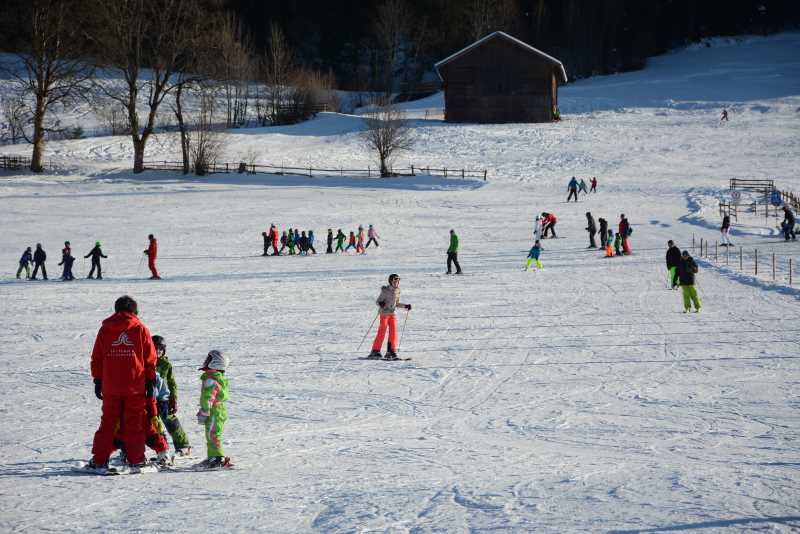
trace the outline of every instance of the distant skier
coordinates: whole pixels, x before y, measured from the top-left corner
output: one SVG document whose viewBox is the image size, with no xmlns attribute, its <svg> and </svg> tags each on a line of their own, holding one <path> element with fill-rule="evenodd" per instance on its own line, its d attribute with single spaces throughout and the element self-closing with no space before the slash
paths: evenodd
<svg viewBox="0 0 800 534">
<path fill-rule="evenodd" d="M 541 261 L 540 262 L 541 246 L 540 241 L 536 240 L 529 252 L 527 258 L 526 271 L 530 270 L 531 264 L 535 264 L 538 269 L 542 269 L 543 267 Z"/>
<path fill-rule="evenodd" d="M 795 230 L 796 220 L 795 215 L 788 206 L 783 206 L 784 215 L 784 219 L 782 225 L 784 236 L 786 241 L 792 240 L 796 240 L 796 234 Z"/>
<path fill-rule="evenodd" d="M 299 249 L 300 241 L 300 238 L 299 229 L 295 228 L 293 238 L 295 246 Z M 299 250 L 298 249 L 298 252 L 299 254 Z"/>
<path fill-rule="evenodd" d="M 623 213 L 620 215 L 619 230 L 619 234 L 622 240 L 623 254 L 628 255 L 632 254 L 632 250 L 630 245 L 629 238 L 632 233 L 632 229 L 629 222 Z"/>
<path fill-rule="evenodd" d="M 295 248 L 297 244 L 297 241 L 295 237 L 295 232 L 290 228 L 288 232 L 287 243 L 289 250 L 289 255 L 295 255 Z"/>
<path fill-rule="evenodd" d="M 287 233 L 288 232 L 284 231 L 281 236 L 280 241 L 281 245 L 281 249 L 279 250 L 278 254 L 279 256 L 288 245 L 288 240 Z"/>
<path fill-rule="evenodd" d="M 71 254 L 71 249 L 70 242 L 66 241 L 62 250 L 62 261 L 57 265 L 62 266 L 63 264 L 63 269 L 61 279 L 66 281 L 75 280 L 72 272 L 72 266 L 75 258 Z"/>
<path fill-rule="evenodd" d="M 720 229 L 721 235 L 721 246 L 733 246 L 729 236 L 730 228 L 730 215 L 726 213 L 723 218 L 722 224 Z"/>
<path fill-rule="evenodd" d="M 45 264 L 46 258 L 46 253 L 43 249 L 41 244 L 37 242 L 36 249 L 33 254 L 34 268 L 33 273 L 31 277 L 32 280 L 36 280 L 37 274 L 41 267 L 43 280 L 48 280 Z"/>
<path fill-rule="evenodd" d="M 162 422 L 172 439 L 175 452 L 179 455 L 188 455 L 191 449 L 188 438 L 177 416 L 178 409 L 177 402 L 178 398 L 177 383 L 175 379 L 172 365 L 166 354 L 166 344 L 164 338 L 159 335 L 153 335 L 152 340 L 157 353 L 156 372 L 165 381 L 169 392 L 168 399 L 159 401 L 158 414 Z"/>
<path fill-rule="evenodd" d="M 452 228 L 450 231 L 450 242 L 447 251 L 447 270 L 446 274 L 452 274 L 452 265 L 454 264 L 456 268 L 456 274 L 463 274 L 457 258 L 459 246 L 459 241 L 458 237 Z"/>
<path fill-rule="evenodd" d="M 229 385 L 225 373 L 230 361 L 217 350 L 210 350 L 202 367 L 200 408 L 197 414 L 197 422 L 204 426 L 207 446 L 207 458 L 202 464 L 205 469 L 216 469 L 231 466 L 230 459 L 224 455 L 222 439 L 227 413 L 225 403 L 229 398 Z"/>
<path fill-rule="evenodd" d="M 328 229 L 327 238 L 327 243 L 326 254 L 332 254 L 333 252 L 333 242 L 334 238 L 333 233 L 331 228 Z"/>
<path fill-rule="evenodd" d="M 681 259 L 681 250 L 676 246 L 672 240 L 668 240 L 668 249 L 666 253 L 666 265 L 668 272 L 668 277 L 671 290 L 672 289 L 677 289 L 679 284 L 678 269 Z"/>
<path fill-rule="evenodd" d="M 19 268 L 16 274 L 16 278 L 19 279 L 21 274 L 24 269 L 26 273 L 26 279 L 31 279 L 31 265 L 33 258 L 31 247 L 27 247 L 23 253 L 19 261 Z"/>
<path fill-rule="evenodd" d="M 262 256 L 268 256 L 268 250 L 270 241 L 270 237 L 266 231 L 265 231 L 261 233 L 261 234 L 263 238 L 263 251 Z"/>
<path fill-rule="evenodd" d="M 688 313 L 691 308 L 691 304 L 694 304 L 696 314 L 701 308 L 700 301 L 696 290 L 694 286 L 695 282 L 695 276 L 698 271 L 698 267 L 693 259 L 685 249 L 681 255 L 681 259 L 678 265 L 677 269 L 680 285 L 682 289 L 683 302 L 684 306 L 684 313 Z"/>
<path fill-rule="evenodd" d="M 315 237 L 312 229 L 308 231 L 307 242 L 307 250 L 309 250 L 314 254 L 316 254 L 316 251 L 313 245 L 314 245 Z"/>
<path fill-rule="evenodd" d="M 595 221 L 591 213 L 586 211 L 587 225 L 586 230 L 589 235 L 589 246 L 586 248 L 597 248 L 595 237 L 596 232 L 597 234 L 597 229 Z"/>
<path fill-rule="evenodd" d="M 268 233 L 273 249 L 273 255 L 280 255 L 278 248 L 279 240 L 280 238 L 278 230 L 275 224 L 272 224 L 270 228 L 269 235 Z"/>
<path fill-rule="evenodd" d="M 543 234 L 542 238 L 548 238 L 548 232 L 550 233 L 552 238 L 557 238 L 555 230 L 555 226 L 557 222 L 557 218 L 554 214 L 546 212 L 542 212 L 542 220 Z"/>
<path fill-rule="evenodd" d="M 360 254 L 365 254 L 365 235 L 364 228 L 361 226 L 358 227 L 357 241 L 356 252 Z"/>
<path fill-rule="evenodd" d="M 305 231 L 302 231 L 297 243 L 298 245 L 298 254 L 303 255 L 307 255 L 308 251 L 308 243 L 306 233 Z"/>
<path fill-rule="evenodd" d="M 590 184 L 591 183 L 590 193 L 596 193 L 597 183 L 598 183 L 596 177 L 592 177 Z"/>
<path fill-rule="evenodd" d="M 623 254 L 622 246 L 623 241 L 621 236 L 618 231 L 615 235 L 613 243 L 614 243 L 615 255 L 619 256 Z M 609 230 L 609 238 L 611 233 L 611 230 Z"/>
<path fill-rule="evenodd" d="M 582 177 L 579 183 L 579 191 L 584 194 L 588 194 L 587 185 L 584 179 Z"/>
<path fill-rule="evenodd" d="M 355 234 L 352 230 L 349 235 L 347 247 L 344 250 L 345 253 L 351 249 L 352 248 L 356 249 L 356 251 L 358 251 L 356 242 L 356 238 Z"/>
<path fill-rule="evenodd" d="M 722 112 L 721 113 L 720 122 L 728 122 L 729 118 L 727 109 L 723 108 Z"/>
<path fill-rule="evenodd" d="M 346 238 L 345 234 L 344 234 L 340 228 L 339 228 L 337 232 L 336 239 L 336 247 L 335 251 L 336 253 L 340 252 L 344 253 L 345 251 L 344 246 L 344 242 Z"/>
<path fill-rule="evenodd" d="M 599 228 L 598 233 L 600 235 L 601 247 L 605 249 L 609 242 L 613 240 L 613 236 L 609 240 L 608 224 L 607 220 L 603 218 L 598 219 L 599 224 Z"/>
<path fill-rule="evenodd" d="M 368 240 L 366 244 L 365 248 L 368 248 L 370 244 L 374 242 L 376 247 L 379 247 L 379 244 L 376 238 L 380 237 L 374 229 L 372 224 L 370 224 L 367 232 Z"/>
<path fill-rule="evenodd" d="M 397 307 L 404 308 L 409 311 L 411 310 L 411 304 L 400 303 L 400 277 L 396 274 L 391 274 L 388 279 L 389 284 L 381 287 L 381 291 L 376 301 L 379 308 L 379 327 L 373 342 L 372 349 L 368 357 L 370 359 L 379 359 L 383 357 L 380 353 L 387 330 L 389 335 L 387 352 L 384 358 L 388 360 L 395 360 L 399 359 L 397 353 L 397 323 L 395 315 L 395 311 Z"/>
<path fill-rule="evenodd" d="M 103 253 L 101 249 L 101 243 L 97 241 L 94 247 L 84 258 L 89 258 L 91 255 L 91 267 L 89 275 L 88 274 L 87 279 L 92 279 L 96 268 L 97 271 L 97 278 L 98 280 L 102 279 L 102 270 L 101 265 L 100 258 L 108 258 Z"/>
<path fill-rule="evenodd" d="M 151 272 L 150 280 L 160 280 L 161 278 L 158 273 L 156 267 L 155 263 L 157 258 L 157 241 L 153 234 L 149 234 L 148 237 L 149 243 L 148 248 L 144 252 L 148 257 L 148 267 Z"/>
<path fill-rule="evenodd" d="M 613 234 L 612 230 L 608 230 L 606 238 L 606 246 L 605 248 L 606 252 L 605 257 L 614 257 L 614 247 L 616 246 L 619 252 L 619 243 L 616 243 Z"/>
<path fill-rule="evenodd" d="M 577 203 L 578 199 L 578 183 L 575 177 L 573 176 L 568 185 L 568 189 L 569 193 L 567 200 L 568 203 L 573 197 Z"/>
</svg>

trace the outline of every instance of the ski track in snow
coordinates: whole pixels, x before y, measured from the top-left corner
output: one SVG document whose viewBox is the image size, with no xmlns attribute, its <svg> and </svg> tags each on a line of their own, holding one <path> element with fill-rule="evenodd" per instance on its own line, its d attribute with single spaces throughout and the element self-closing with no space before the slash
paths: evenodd
<svg viewBox="0 0 800 534">
<path fill-rule="evenodd" d="M 8 268 L 0 284 L 0 355 L 7 424 L 0 436 L 1 531 L 204 531 L 224 520 L 227 531 L 332 532 L 534 531 L 538 532 L 795 531 L 800 528 L 798 439 L 800 364 L 800 290 L 738 268 L 738 247 L 725 262 L 698 261 L 702 313 L 683 315 L 679 291 L 666 290 L 665 242 L 718 239 L 718 201 L 731 177 L 774 178 L 780 187 L 800 192 L 800 65 L 796 60 L 798 33 L 679 51 L 656 59 L 644 71 L 586 80 L 561 88 L 565 121 L 544 125 L 454 125 L 415 118 L 416 146 L 396 162 L 490 169 L 488 183 L 457 180 L 379 181 L 344 176 L 326 178 L 213 176 L 201 179 L 157 172 L 136 177 L 126 170 L 132 155 L 128 139 L 112 137 L 48 143 L 48 156 L 66 169 L 53 176 L 0 174 L 0 264 Z M 179 415 L 194 447 L 203 455 L 203 437 L 195 423 L 199 364 L 211 347 L 231 354 L 231 393 L 224 445 L 239 469 L 215 473 L 178 472 L 126 477 L 91 477 L 71 472 L 72 464 L 88 458 L 100 413 L 88 373 L 89 357 L 97 328 L 121 293 L 134 295 L 149 329 L 166 337 L 180 390 Z M 361 146 L 359 117 L 324 114 L 304 125 L 228 132 L 224 160 L 235 160 L 254 148 L 261 163 L 346 167 L 375 165 Z M 375 223 L 382 244 L 365 255 L 261 258 L 261 231 L 271 224 L 315 230 L 319 252 L 327 230 Z M 363 361 L 376 327 L 355 351 L 373 317 L 375 296 L 392 271 L 402 275 L 402 301 L 413 303 L 400 350 L 411 362 Z M 44 243 L 51 278 L 57 278 L 60 242 L 71 240 L 78 278 L 89 270 L 83 256 L 99 238 L 107 255 L 103 281 L 27 283 L 12 278 L 24 246 Z M 735 222 L 733 242 L 744 247 L 743 264 L 752 263 L 752 250 L 798 260 L 799 244 L 780 242 L 773 219 L 745 215 Z M 586 247 L 585 211 L 607 219 L 614 230 L 621 212 L 632 222 L 634 256 L 608 259 Z M 536 212 L 555 211 L 560 239 L 543 241 L 543 271 L 522 272 Z M 149 282 L 141 254 L 150 231 L 160 240 L 162 282 Z M 448 228 L 458 231 L 464 276 L 444 276 Z M 566 204 L 566 182 L 573 175 L 600 180 L 599 192 Z M 175 136 L 161 135 L 149 145 L 149 158 L 174 159 Z M 414 118 L 441 104 L 437 96 L 405 105 Z M 729 124 L 718 124 L 722 104 L 732 112 Z M 24 153 L 28 148 L 8 146 L 3 153 Z M 784 77 L 763 79 L 777 68 Z"/>
</svg>

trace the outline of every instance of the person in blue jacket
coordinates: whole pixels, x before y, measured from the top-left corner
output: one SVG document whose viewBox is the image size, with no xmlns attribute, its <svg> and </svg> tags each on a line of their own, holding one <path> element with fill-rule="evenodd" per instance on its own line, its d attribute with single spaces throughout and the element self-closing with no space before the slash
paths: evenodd
<svg viewBox="0 0 800 534">
<path fill-rule="evenodd" d="M 573 176 L 568 185 L 568 189 L 569 193 L 567 200 L 568 203 L 573 196 L 576 203 L 578 200 L 578 190 L 579 184 L 575 177 Z"/>
<path fill-rule="evenodd" d="M 316 254 L 316 251 L 313 245 L 314 245 L 315 237 L 312 229 L 308 231 L 307 243 L 308 249 L 314 254 Z"/>
<path fill-rule="evenodd" d="M 541 252 L 541 248 L 540 241 L 536 240 L 533 246 L 530 250 L 527 259 L 526 271 L 530 269 L 531 264 L 535 264 L 538 269 L 542 269 L 542 264 L 539 259 Z"/>
<path fill-rule="evenodd" d="M 19 279 L 22 271 L 25 270 L 26 274 L 26 279 L 30 279 L 31 275 L 31 263 L 33 259 L 31 247 L 27 247 L 21 257 L 19 261 L 19 268 L 16 274 L 16 278 Z"/>
</svg>

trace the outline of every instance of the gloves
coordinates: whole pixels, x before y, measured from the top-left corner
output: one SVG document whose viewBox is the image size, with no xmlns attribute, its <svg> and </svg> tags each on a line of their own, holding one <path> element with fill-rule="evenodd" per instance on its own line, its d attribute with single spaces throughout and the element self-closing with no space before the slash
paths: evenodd
<svg viewBox="0 0 800 534">
<path fill-rule="evenodd" d="M 174 396 L 170 396 L 168 403 L 168 414 L 173 415 L 177 413 L 177 404 L 176 397 Z"/>
<path fill-rule="evenodd" d="M 384 300 L 379 301 L 378 303 L 381 308 L 385 307 L 385 303 L 386 304 Z"/>
<path fill-rule="evenodd" d="M 94 389 L 95 395 L 98 399 L 102 400 L 103 399 L 102 392 L 102 384 L 101 379 L 94 379 Z"/>
<path fill-rule="evenodd" d="M 208 418 L 208 416 L 198 413 L 197 416 L 197 420 L 198 424 L 202 425 L 206 424 L 205 423 Z"/>
<path fill-rule="evenodd" d="M 145 397 L 150 398 L 154 398 L 156 395 L 156 380 L 155 379 L 151 380 L 146 380 L 145 389 Z"/>
<path fill-rule="evenodd" d="M 405 306 L 406 310 L 411 311 L 412 307 L 410 304 L 408 304 Z"/>
</svg>

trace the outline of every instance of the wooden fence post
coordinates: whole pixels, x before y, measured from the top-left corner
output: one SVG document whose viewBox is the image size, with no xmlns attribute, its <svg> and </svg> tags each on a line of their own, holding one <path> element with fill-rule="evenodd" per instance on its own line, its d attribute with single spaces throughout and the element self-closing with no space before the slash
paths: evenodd
<svg viewBox="0 0 800 534">
<path fill-rule="evenodd" d="M 789 258 L 789 285 L 791 288 L 792 284 L 792 258 Z"/>
<path fill-rule="evenodd" d="M 487 181 L 487 171 L 485 168 L 484 173 L 484 181 Z"/>
<path fill-rule="evenodd" d="M 312 169 L 310 166 L 309 168 L 309 177 L 313 177 L 312 173 Z"/>
<path fill-rule="evenodd" d="M 773 251 L 772 256 L 772 276 L 774 282 L 776 279 L 776 274 L 775 255 Z"/>
<path fill-rule="evenodd" d="M 446 179 L 447 175 L 447 168 L 444 168 L 444 176 Z"/>
<path fill-rule="evenodd" d="M 718 260 L 718 243 L 719 242 L 715 241 L 715 262 L 719 261 Z"/>
<path fill-rule="evenodd" d="M 413 163 L 411 166 L 411 175 L 414 176 L 415 176 L 414 167 Z M 427 112 L 426 113 L 427 115 Z"/>
<path fill-rule="evenodd" d="M 695 235 L 693 232 L 692 237 L 692 251 L 694 254 L 695 250 Z"/>
<path fill-rule="evenodd" d="M 739 249 L 739 266 L 740 272 L 743 271 L 743 249 L 741 246 Z"/>
<path fill-rule="evenodd" d="M 756 277 L 758 274 L 758 256 L 757 249 L 754 249 L 755 254 L 754 255 L 754 273 Z"/>
<path fill-rule="evenodd" d="M 463 168 L 461 173 L 462 175 L 462 179 L 466 178 L 465 177 L 465 171 Z"/>
</svg>

